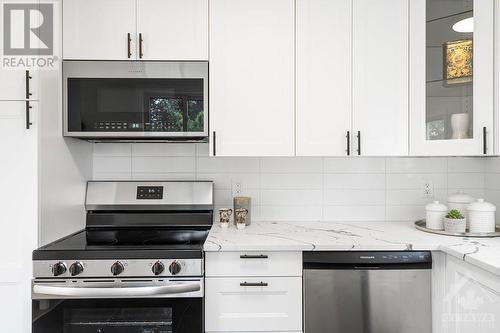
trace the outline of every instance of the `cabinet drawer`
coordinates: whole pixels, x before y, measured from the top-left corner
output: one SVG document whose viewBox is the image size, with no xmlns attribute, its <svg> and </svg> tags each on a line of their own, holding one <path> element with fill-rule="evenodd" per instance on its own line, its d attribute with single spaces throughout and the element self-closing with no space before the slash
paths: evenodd
<svg viewBox="0 0 500 333">
<path fill-rule="evenodd" d="M 205 282 L 205 327 L 206 331 L 240 331 L 252 332 L 275 331 L 301 331 L 302 327 L 302 279 L 298 277 L 244 277 L 239 278 L 207 278 Z"/>
<path fill-rule="evenodd" d="M 208 252 L 206 255 L 206 276 L 209 277 L 253 276 L 302 276 L 302 252 Z"/>
</svg>

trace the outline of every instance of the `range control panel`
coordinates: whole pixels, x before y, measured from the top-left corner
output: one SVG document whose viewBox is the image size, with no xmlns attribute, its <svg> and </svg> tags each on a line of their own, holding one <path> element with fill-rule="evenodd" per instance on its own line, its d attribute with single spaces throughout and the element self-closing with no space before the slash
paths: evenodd
<svg viewBox="0 0 500 333">
<path fill-rule="evenodd" d="M 147 200 L 150 199 L 155 200 L 159 200 L 163 199 L 164 186 L 138 186 L 137 189 L 137 199 Z"/>
</svg>

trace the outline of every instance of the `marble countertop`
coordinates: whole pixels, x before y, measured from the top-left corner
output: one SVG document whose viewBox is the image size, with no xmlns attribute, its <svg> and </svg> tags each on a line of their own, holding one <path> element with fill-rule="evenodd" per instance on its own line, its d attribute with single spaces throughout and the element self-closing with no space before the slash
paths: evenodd
<svg viewBox="0 0 500 333">
<path fill-rule="evenodd" d="M 208 252 L 225 251 L 338 251 L 351 250 L 355 251 L 384 250 L 439 250 L 482 268 L 490 272 L 500 276 L 500 238 L 474 238 L 456 237 L 437 235 L 417 230 L 412 222 L 354 222 L 350 223 L 328 222 L 306 222 L 256 222 L 242 230 L 238 230 L 233 226 L 225 230 L 215 223 L 204 245 L 204 250 Z"/>
</svg>

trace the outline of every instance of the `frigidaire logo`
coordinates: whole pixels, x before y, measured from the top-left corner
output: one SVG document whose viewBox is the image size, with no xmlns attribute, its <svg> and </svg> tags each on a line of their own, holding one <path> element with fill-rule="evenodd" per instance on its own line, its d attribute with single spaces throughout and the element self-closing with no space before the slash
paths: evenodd
<svg viewBox="0 0 500 333">
<path fill-rule="evenodd" d="M 3 23 L 3 52 L 2 67 L 15 69 L 24 68 L 53 68 L 57 59 L 54 55 L 55 37 L 55 30 L 54 19 L 55 7 L 54 3 L 3 3 L 2 7 L 3 11 L 2 17 Z"/>
</svg>

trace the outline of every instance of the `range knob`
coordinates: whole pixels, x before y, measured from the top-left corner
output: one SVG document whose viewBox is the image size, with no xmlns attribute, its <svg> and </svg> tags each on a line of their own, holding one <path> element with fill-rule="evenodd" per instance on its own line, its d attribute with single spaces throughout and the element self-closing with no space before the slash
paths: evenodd
<svg viewBox="0 0 500 333">
<path fill-rule="evenodd" d="M 71 276 L 75 276 L 80 274 L 83 272 L 84 268 L 82 263 L 80 262 L 75 262 L 70 266 L 69 271 L 71 275 Z"/>
<path fill-rule="evenodd" d="M 173 275 L 177 275 L 181 270 L 181 266 L 179 262 L 175 261 L 171 263 L 169 267 L 169 272 Z"/>
<path fill-rule="evenodd" d="M 64 274 L 67 270 L 66 264 L 63 262 L 58 262 L 52 266 L 52 272 L 54 276 L 58 276 Z"/>
<path fill-rule="evenodd" d="M 118 261 L 111 266 L 111 271 L 114 276 L 121 274 L 124 270 L 124 267 L 122 263 Z"/>
<path fill-rule="evenodd" d="M 165 268 L 163 263 L 159 261 L 155 262 L 152 267 L 152 272 L 156 275 L 160 275 L 164 270 Z"/>
</svg>

